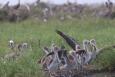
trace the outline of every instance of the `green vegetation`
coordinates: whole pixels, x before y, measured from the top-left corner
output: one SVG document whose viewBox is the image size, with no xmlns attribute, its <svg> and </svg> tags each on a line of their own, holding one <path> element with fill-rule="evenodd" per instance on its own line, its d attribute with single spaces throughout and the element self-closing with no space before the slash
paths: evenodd
<svg viewBox="0 0 115 77">
<path fill-rule="evenodd" d="M 111 71 L 115 69 L 115 61 L 114 63 L 115 57 L 115 48 L 113 47 L 107 47 L 103 49 L 97 57 L 92 63 L 93 63 L 93 66 L 94 64 L 96 68 L 94 69 L 98 70 Z"/>
<path fill-rule="evenodd" d="M 41 43 L 41 46 L 46 46 L 50 45 L 52 41 L 59 45 L 63 44 L 68 48 L 66 49 L 70 49 L 68 45 L 64 42 L 62 38 L 55 33 L 55 29 L 58 29 L 74 37 L 77 41 L 78 39 L 82 46 L 82 40 L 87 39 L 96 39 L 98 47 L 99 48 L 105 47 L 107 46 L 114 45 L 115 43 L 115 34 L 114 36 L 115 30 L 115 26 L 114 24 L 115 20 L 104 19 L 90 18 L 82 18 L 79 20 L 80 19 L 76 19 L 60 21 L 56 19 L 50 20 L 48 22 L 44 23 L 44 22 L 33 19 L 32 21 L 31 19 L 21 22 L 12 23 L 6 22 L 0 22 L 0 56 L 2 56 L 10 52 L 11 51 L 8 47 L 8 42 L 11 38 L 12 39 L 17 42 L 27 42 L 32 45 L 32 50 L 29 51 L 25 53 L 22 57 L 17 60 L 13 61 L 0 61 L 0 77 L 43 77 L 42 70 L 41 72 L 40 67 L 37 63 L 41 56 L 42 58 L 43 53 L 39 46 L 39 39 Z M 98 62 L 100 62 L 100 67 L 105 67 L 111 66 L 111 67 L 115 66 L 115 49 L 107 49 L 107 50 L 102 52 L 105 54 L 100 54 L 99 59 L 98 57 Z M 96 61 L 94 64 L 98 64 Z M 101 60 L 100 58 L 101 56 Z M 107 63 L 107 66 L 106 65 Z"/>
</svg>

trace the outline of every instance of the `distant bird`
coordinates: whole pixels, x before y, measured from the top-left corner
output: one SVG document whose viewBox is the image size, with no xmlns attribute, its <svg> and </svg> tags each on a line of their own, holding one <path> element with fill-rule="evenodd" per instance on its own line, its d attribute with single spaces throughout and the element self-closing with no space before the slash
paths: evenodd
<svg viewBox="0 0 115 77">
<path fill-rule="evenodd" d="M 36 3 L 39 4 L 41 0 L 37 0 Z"/>
<path fill-rule="evenodd" d="M 15 45 L 13 40 L 8 41 L 9 43 L 9 47 L 12 49 L 14 49 Z"/>
<path fill-rule="evenodd" d="M 49 21 L 45 18 L 42 20 L 45 22 Z"/>
<path fill-rule="evenodd" d="M 109 7 L 113 6 L 113 3 L 109 0 L 106 2 L 105 1 L 106 7 L 111 8 Z"/>
<path fill-rule="evenodd" d="M 22 48 L 28 48 L 28 43 L 24 42 L 26 43 L 22 43 Z"/>
<path fill-rule="evenodd" d="M 22 43 L 18 44 L 18 46 L 17 47 L 19 51 L 21 51 L 28 48 L 28 43 L 24 42 L 26 43 Z"/>
<path fill-rule="evenodd" d="M 76 48 L 80 48 L 79 44 L 75 41 L 72 37 L 68 36 L 62 32 L 58 30 L 56 30 L 56 33 L 60 35 L 67 43 L 72 49 L 76 51 Z"/>
<path fill-rule="evenodd" d="M 20 0 L 18 0 L 18 4 L 14 6 L 13 5 L 13 9 L 17 9 L 16 10 L 20 7 Z"/>
<path fill-rule="evenodd" d="M 62 21 L 66 18 L 63 16 L 61 16 L 60 19 Z"/>
<path fill-rule="evenodd" d="M 9 0 L 2 8 L 2 9 L 6 9 L 7 8 L 8 10 L 9 6 Z"/>
</svg>

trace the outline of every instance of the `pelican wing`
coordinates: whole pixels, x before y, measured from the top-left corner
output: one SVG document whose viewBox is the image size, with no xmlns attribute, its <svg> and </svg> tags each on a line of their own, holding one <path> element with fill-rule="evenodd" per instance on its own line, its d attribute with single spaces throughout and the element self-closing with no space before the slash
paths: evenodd
<svg viewBox="0 0 115 77">
<path fill-rule="evenodd" d="M 57 35 L 58 33 L 63 39 L 64 37 L 64 39 L 70 47 L 74 50 L 76 50 L 76 45 L 79 45 L 77 43 L 72 37 L 68 36 L 62 32 L 58 30 L 56 30 Z"/>
</svg>

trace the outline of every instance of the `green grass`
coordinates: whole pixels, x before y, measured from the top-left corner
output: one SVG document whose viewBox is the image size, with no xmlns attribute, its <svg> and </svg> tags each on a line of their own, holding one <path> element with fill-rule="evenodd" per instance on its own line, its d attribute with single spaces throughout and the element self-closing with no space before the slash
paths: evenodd
<svg viewBox="0 0 115 77">
<path fill-rule="evenodd" d="M 84 19 L 76 19 L 70 20 L 60 21 L 56 19 L 50 20 L 46 23 L 44 23 L 41 21 L 34 20 L 30 19 L 22 22 L 13 23 L 5 22 L 0 22 L 0 56 L 2 56 L 11 51 L 8 47 L 8 40 L 12 39 L 15 40 L 16 43 L 23 42 L 28 42 L 32 47 L 32 51 L 30 51 L 26 52 L 24 56 L 23 55 L 20 59 L 13 61 L 0 61 L 0 77 L 43 77 L 43 74 L 41 70 L 40 71 L 40 67 L 37 63 L 38 60 L 43 54 L 42 50 L 39 47 L 39 39 L 41 42 L 41 46 L 49 46 L 51 43 L 53 41 L 60 46 L 62 44 L 64 44 L 68 50 L 69 49 L 70 49 L 68 45 L 64 42 L 62 38 L 55 33 L 55 29 L 58 29 L 64 32 L 73 37 L 77 40 L 82 44 L 82 41 L 85 39 L 96 39 L 98 47 L 100 48 L 106 46 L 112 45 L 115 44 L 115 34 L 114 36 L 115 30 L 115 23 L 114 25 L 115 20 L 104 19 L 86 18 Z M 114 64 L 109 64 L 109 62 L 107 62 L 109 66 L 115 64 L 115 62 L 112 63 Z M 112 61 L 113 61 L 112 58 L 105 58 Z M 109 57 L 106 53 L 105 55 L 102 55 L 102 57 L 104 56 Z M 112 54 L 111 50 L 108 50 L 109 53 Z"/>
<path fill-rule="evenodd" d="M 92 63 L 93 63 L 93 66 L 94 64 L 97 70 L 103 70 L 101 69 L 106 70 L 113 70 L 115 67 L 115 61 L 114 63 L 115 57 L 115 48 L 113 47 L 107 47 L 103 49 L 97 57 Z"/>
</svg>

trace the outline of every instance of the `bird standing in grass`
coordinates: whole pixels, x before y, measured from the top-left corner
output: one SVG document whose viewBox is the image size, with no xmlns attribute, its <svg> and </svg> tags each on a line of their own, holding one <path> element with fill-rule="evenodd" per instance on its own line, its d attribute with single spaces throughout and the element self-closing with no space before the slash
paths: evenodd
<svg viewBox="0 0 115 77">
<path fill-rule="evenodd" d="M 9 47 L 13 50 L 15 46 L 15 44 L 13 40 L 12 40 L 7 41 L 9 42 Z"/>
</svg>

